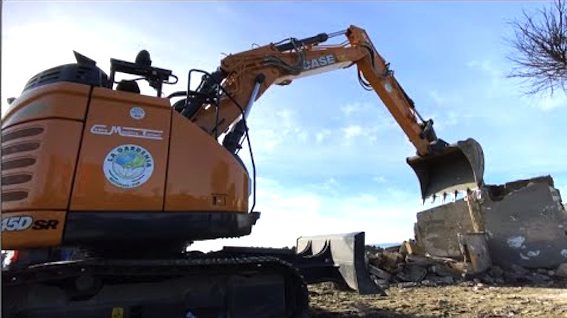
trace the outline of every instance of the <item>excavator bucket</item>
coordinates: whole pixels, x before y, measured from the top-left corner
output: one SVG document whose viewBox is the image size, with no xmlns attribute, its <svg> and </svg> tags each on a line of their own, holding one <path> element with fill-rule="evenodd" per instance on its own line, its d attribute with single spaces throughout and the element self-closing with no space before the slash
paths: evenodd
<svg viewBox="0 0 567 318">
<path fill-rule="evenodd" d="M 445 197 L 458 191 L 476 188 L 483 184 L 484 162 L 484 157 L 482 149 L 480 145 L 476 140 L 471 138 L 446 146 L 442 150 L 426 156 L 418 156 L 407 158 L 407 162 L 415 172 L 419 180 L 423 199 L 430 197 L 434 199 L 438 196 Z"/>
</svg>

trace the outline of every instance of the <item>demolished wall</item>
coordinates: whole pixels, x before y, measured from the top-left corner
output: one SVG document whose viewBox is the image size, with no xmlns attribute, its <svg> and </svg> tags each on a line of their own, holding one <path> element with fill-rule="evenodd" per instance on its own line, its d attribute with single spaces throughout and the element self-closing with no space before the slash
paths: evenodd
<svg viewBox="0 0 567 318">
<path fill-rule="evenodd" d="M 446 204 L 430 209 L 421 212 L 417 214 L 417 221 L 414 228 L 415 236 L 417 242 L 429 254 L 441 257 L 447 257 L 458 258 L 462 256 L 457 239 L 458 233 L 465 233 L 472 232 L 472 222 L 468 215 L 468 209 L 465 201 L 461 199 L 450 204 Z"/>
<path fill-rule="evenodd" d="M 547 176 L 524 180 L 520 180 L 500 185 L 487 185 L 482 188 L 479 202 L 481 221 L 486 235 L 490 256 L 494 264 L 504 267 L 509 267 L 513 264 L 531 268 L 545 267 L 553 268 L 567 261 L 567 212 L 562 204 L 559 191 L 554 188 L 552 177 Z M 458 234 L 474 232 L 466 200 L 462 199 L 418 213 L 415 228 L 416 241 L 429 254 L 442 257 L 463 257 L 459 247 Z"/>
<path fill-rule="evenodd" d="M 451 204 L 446 204 L 423 212 L 418 214 L 418 221 L 415 226 L 416 245 L 420 251 L 419 255 L 451 260 L 460 262 L 469 265 L 462 267 L 461 272 L 476 273 L 486 270 L 492 264 L 482 215 L 480 203 L 474 198 L 472 203 L 465 200 L 459 200 Z"/>
</svg>

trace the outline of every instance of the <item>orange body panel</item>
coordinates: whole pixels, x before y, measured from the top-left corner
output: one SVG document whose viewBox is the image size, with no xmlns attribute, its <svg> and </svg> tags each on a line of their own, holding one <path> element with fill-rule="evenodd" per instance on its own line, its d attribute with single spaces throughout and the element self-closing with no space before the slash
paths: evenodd
<svg viewBox="0 0 567 318">
<path fill-rule="evenodd" d="M 103 88 L 94 88 L 87 117 L 71 205 L 71 211 L 161 211 L 163 207 L 163 199 L 165 184 L 171 109 L 167 100 L 130 93 L 113 91 Z M 133 145 L 141 147 L 149 152 L 152 172 L 148 180 L 134 189 L 114 185 L 106 178 L 104 170 L 104 163 L 110 153 L 116 148 L 125 145 Z M 133 107 L 139 107 L 145 112 L 144 119 L 135 119 L 129 114 Z M 149 174 L 150 170 L 146 170 L 145 174 Z"/>
<path fill-rule="evenodd" d="M 55 119 L 48 119 L 28 122 L 2 130 L 2 212 L 7 212 L 27 210 L 67 210 L 82 129 L 82 122 Z"/>
<path fill-rule="evenodd" d="M 4 248 L 19 249 L 66 245 L 72 219 L 75 229 L 83 228 L 93 212 L 110 213 L 117 212 L 117 220 L 128 219 L 127 213 L 146 212 L 155 213 L 170 212 L 200 215 L 208 213 L 231 213 L 246 214 L 248 208 L 249 178 L 245 167 L 213 138 L 189 120 L 173 111 L 167 99 L 147 96 L 99 87 L 62 82 L 30 89 L 17 99 L 3 120 L 2 129 L 2 241 Z M 86 240 L 76 229 L 69 237 Z M 236 235 L 229 231 L 217 228 L 219 235 Z M 209 235 L 205 230 L 201 237 L 215 237 L 214 228 Z M 106 227 L 93 224 L 103 236 Z M 134 155 L 118 165 L 124 154 Z M 157 239 L 168 239 L 167 231 Z M 138 225 L 146 222 L 137 218 Z"/>
<path fill-rule="evenodd" d="M 197 126 L 176 112 L 173 112 L 170 152 L 172 154 L 169 159 L 167 191 L 166 195 L 165 210 L 170 211 L 235 211 L 246 212 L 248 208 L 249 179 L 245 169 L 234 157 Z"/>
<path fill-rule="evenodd" d="M 2 249 L 17 249 L 34 248 L 54 246 L 59 246 L 62 240 L 65 220 L 66 215 L 65 211 L 55 211 L 48 210 L 44 211 L 33 211 L 2 213 Z"/>
<path fill-rule="evenodd" d="M 11 105 L 3 119 L 2 126 L 2 130 L 15 124 L 27 121 L 49 118 L 59 118 L 75 120 L 84 120 L 90 87 L 74 83 L 62 82 L 44 86 L 25 92 Z"/>
</svg>

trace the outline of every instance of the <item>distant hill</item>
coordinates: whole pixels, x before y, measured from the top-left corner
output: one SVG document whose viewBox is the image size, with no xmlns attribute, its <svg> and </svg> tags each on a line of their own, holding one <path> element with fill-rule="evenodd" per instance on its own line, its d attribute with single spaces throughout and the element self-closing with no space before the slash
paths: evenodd
<svg viewBox="0 0 567 318">
<path fill-rule="evenodd" d="M 387 248 L 395 246 L 397 246 L 401 245 L 401 242 L 397 242 L 393 243 L 380 243 L 368 244 L 377 247 L 383 248 Z"/>
</svg>

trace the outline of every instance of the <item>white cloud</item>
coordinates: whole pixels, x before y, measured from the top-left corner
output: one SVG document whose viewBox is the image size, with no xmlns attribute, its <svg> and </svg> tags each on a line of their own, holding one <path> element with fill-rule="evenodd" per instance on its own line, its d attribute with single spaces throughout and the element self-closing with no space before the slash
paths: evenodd
<svg viewBox="0 0 567 318">
<path fill-rule="evenodd" d="M 344 115 L 348 116 L 359 113 L 365 112 L 372 108 L 372 104 L 368 102 L 352 102 L 354 103 L 349 103 L 339 108 Z"/>
<path fill-rule="evenodd" d="M 320 188 L 327 190 L 335 190 L 340 186 L 338 181 L 333 177 L 331 177 L 324 181 L 324 183 L 321 184 Z"/>
<path fill-rule="evenodd" d="M 254 150 L 260 153 L 267 153 L 272 154 L 283 149 L 288 145 L 290 141 L 296 142 L 300 144 L 306 144 L 310 142 L 309 138 L 310 134 L 306 127 L 302 126 L 297 117 L 297 112 L 288 108 L 273 111 L 276 106 L 263 104 L 254 109 L 258 110 L 250 116 L 249 123 Z M 320 137 L 316 136 L 317 139 L 323 139 L 328 136 L 326 134 Z"/>
<path fill-rule="evenodd" d="M 532 100 L 530 104 L 534 107 L 543 111 L 550 111 L 567 106 L 567 97 L 564 92 L 559 91 L 551 95 L 547 94 L 537 97 Z"/>
<path fill-rule="evenodd" d="M 431 118 L 434 122 L 434 127 L 437 132 L 443 132 L 454 127 L 459 125 L 471 119 L 472 115 L 465 109 L 456 110 L 450 109 L 452 110 L 446 110 L 440 113 L 432 114 Z"/>
<path fill-rule="evenodd" d="M 331 130 L 327 129 L 322 129 L 321 131 L 317 132 L 315 136 L 316 138 L 316 142 L 319 143 L 323 142 L 326 139 L 331 135 Z"/>
<path fill-rule="evenodd" d="M 487 74 L 488 74 L 495 78 L 501 78 L 503 74 L 502 70 L 498 67 L 496 66 L 492 60 L 488 59 L 483 59 L 485 60 L 473 60 L 468 62 L 467 65 L 468 67 L 480 70 Z"/>
<path fill-rule="evenodd" d="M 381 176 L 376 176 L 378 177 L 373 177 L 372 179 L 373 181 L 381 184 L 386 183 L 387 179 L 385 177 Z"/>
<path fill-rule="evenodd" d="M 451 92 L 445 91 L 442 93 L 440 93 L 436 90 L 432 90 L 428 92 L 429 97 L 433 100 L 434 104 L 433 103 L 434 107 L 443 106 L 454 107 L 462 104 L 463 98 L 454 91 Z"/>
<path fill-rule="evenodd" d="M 343 105 L 340 109 L 344 116 L 340 119 L 340 123 L 344 127 L 340 129 L 343 135 L 343 146 L 349 146 L 358 141 L 374 143 L 378 140 L 380 134 L 390 132 L 394 130 L 401 133 L 397 124 L 391 115 L 378 99 L 372 102 L 354 102 Z"/>
<path fill-rule="evenodd" d="M 340 108 L 342 113 L 346 115 L 348 115 L 347 116 L 351 114 L 357 110 L 357 105 L 353 104 L 348 104 L 346 105 L 345 105 Z"/>
<path fill-rule="evenodd" d="M 485 59 L 481 60 L 473 60 L 467 63 L 467 67 L 478 71 L 485 76 L 478 76 L 472 72 L 467 76 L 477 76 L 475 77 L 480 85 L 489 84 L 486 91 L 489 97 L 497 96 L 501 96 L 505 94 L 509 94 L 516 91 L 513 87 L 513 82 L 506 78 L 506 72 L 502 64 L 497 64 L 491 59 Z"/>
<path fill-rule="evenodd" d="M 254 131 L 253 141 L 254 149 L 261 149 L 266 152 L 271 152 L 275 151 L 278 146 L 283 142 L 283 137 L 274 130 L 270 129 L 259 129 Z"/>
<path fill-rule="evenodd" d="M 342 129 L 343 133 L 344 131 L 344 137 L 348 140 L 359 136 L 362 135 L 363 130 L 361 126 L 357 125 L 350 125 Z"/>
<path fill-rule="evenodd" d="M 314 190 L 319 194 L 321 195 L 338 196 L 342 195 L 341 190 L 343 189 L 343 185 L 334 177 L 328 177 L 322 182 L 317 183 L 309 185 L 308 184 L 309 189 L 313 189 Z"/>
<path fill-rule="evenodd" d="M 446 104 L 447 100 L 447 98 L 443 96 L 438 92 L 435 90 L 433 90 L 428 93 L 429 95 L 437 105 L 442 105 Z"/>
</svg>

